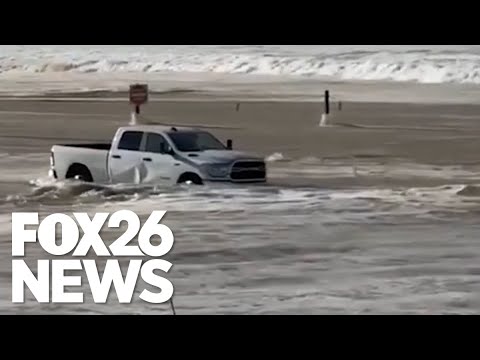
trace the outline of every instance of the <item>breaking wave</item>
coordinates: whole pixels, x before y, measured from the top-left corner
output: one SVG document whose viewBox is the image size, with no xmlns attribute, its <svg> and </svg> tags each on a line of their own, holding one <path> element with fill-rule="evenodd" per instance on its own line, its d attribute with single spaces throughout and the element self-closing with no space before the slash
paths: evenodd
<svg viewBox="0 0 480 360">
<path fill-rule="evenodd" d="M 468 197 L 479 197 L 480 199 L 480 186 L 470 185 L 464 187 L 457 193 L 459 196 Z"/>
<path fill-rule="evenodd" d="M 423 49 L 404 51 L 367 51 L 331 52 L 322 50 L 314 51 L 290 51 L 269 46 L 246 46 L 242 48 L 218 47 L 169 48 L 159 47 L 105 47 L 98 48 L 19 48 L 10 48 L 0 58 L 0 73 L 40 73 L 63 72 L 90 73 L 154 73 L 163 72 L 242 74 L 312 77 L 332 77 L 345 80 L 408 81 L 423 83 L 451 83 L 480 84 L 480 54 L 475 51 L 469 52 L 465 49 L 459 50 L 427 50 Z"/>
<path fill-rule="evenodd" d="M 29 192 L 7 196 L 0 200 L 0 205 L 14 205 L 18 208 L 34 206 L 64 206 L 68 204 L 76 206 L 100 206 L 103 210 L 120 206 L 141 211 L 151 207 L 166 206 L 172 211 L 217 212 L 238 211 L 252 213 L 268 211 L 293 213 L 297 215 L 301 213 L 313 214 L 317 211 L 321 211 L 323 217 L 327 216 L 332 222 L 339 221 L 338 216 L 345 215 L 350 221 L 359 220 L 365 217 L 387 217 L 404 215 L 408 217 L 429 216 L 441 212 L 441 216 L 447 216 L 449 212 L 459 212 L 479 211 L 480 202 L 480 190 L 479 186 L 454 185 L 429 188 L 387 189 L 328 189 L 316 187 L 254 186 L 174 186 L 102 185 L 72 181 L 58 182 L 40 179 L 31 183 L 32 187 Z"/>
</svg>

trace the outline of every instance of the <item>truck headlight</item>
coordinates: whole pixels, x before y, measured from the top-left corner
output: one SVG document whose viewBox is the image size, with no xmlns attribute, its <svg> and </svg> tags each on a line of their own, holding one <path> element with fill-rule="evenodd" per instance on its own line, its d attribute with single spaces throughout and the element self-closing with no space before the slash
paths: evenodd
<svg viewBox="0 0 480 360">
<path fill-rule="evenodd" d="M 229 173 L 230 169 L 230 165 L 226 164 L 214 164 L 216 165 L 211 165 L 207 166 L 207 173 L 213 177 L 226 177 Z"/>
</svg>

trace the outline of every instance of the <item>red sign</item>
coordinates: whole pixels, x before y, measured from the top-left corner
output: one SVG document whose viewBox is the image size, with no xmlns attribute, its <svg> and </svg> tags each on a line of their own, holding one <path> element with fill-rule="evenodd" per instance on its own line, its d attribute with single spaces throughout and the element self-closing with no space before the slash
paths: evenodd
<svg viewBox="0 0 480 360">
<path fill-rule="evenodd" d="M 148 89 L 148 85 L 139 84 L 135 84 L 130 86 L 130 103 L 135 104 L 133 105 L 139 106 L 144 104 L 148 102 L 148 96 L 149 92 Z"/>
</svg>

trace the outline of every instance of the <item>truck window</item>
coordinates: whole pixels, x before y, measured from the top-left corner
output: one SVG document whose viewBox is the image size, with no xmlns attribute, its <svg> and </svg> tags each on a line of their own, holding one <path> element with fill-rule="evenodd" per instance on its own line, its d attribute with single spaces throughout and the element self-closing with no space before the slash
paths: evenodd
<svg viewBox="0 0 480 360">
<path fill-rule="evenodd" d="M 139 151 L 142 140 L 143 134 L 144 133 L 140 132 L 128 131 L 130 132 L 125 132 L 122 136 L 118 146 L 119 151 L 120 150 Z"/>
<path fill-rule="evenodd" d="M 210 150 L 225 150 L 225 146 L 216 138 L 211 134 L 207 132 L 194 132 L 196 131 L 187 132 L 174 132 L 168 133 L 169 137 L 174 143 L 178 150 L 184 152 L 196 152 Z"/>
<path fill-rule="evenodd" d="M 152 133 L 148 133 L 147 136 L 146 144 L 145 148 L 145 152 L 153 153 L 162 154 L 166 153 L 168 143 L 167 142 L 164 137 L 158 134 Z"/>
</svg>

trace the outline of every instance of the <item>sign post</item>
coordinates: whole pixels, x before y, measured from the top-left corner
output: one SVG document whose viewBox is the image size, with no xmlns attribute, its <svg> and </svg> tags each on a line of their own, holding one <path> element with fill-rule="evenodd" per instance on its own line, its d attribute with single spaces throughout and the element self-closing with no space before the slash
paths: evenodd
<svg viewBox="0 0 480 360">
<path fill-rule="evenodd" d="M 135 84 L 130 86 L 130 90 L 129 95 L 130 102 L 135 108 L 134 112 L 132 112 L 131 125 L 137 124 L 137 117 L 140 113 L 140 107 L 148 102 L 149 92 L 148 85 L 144 84 Z"/>
</svg>

